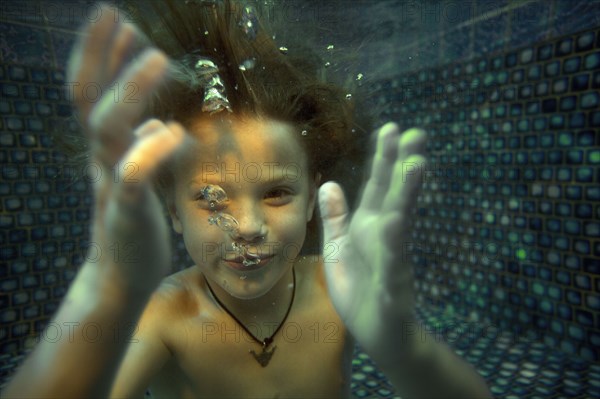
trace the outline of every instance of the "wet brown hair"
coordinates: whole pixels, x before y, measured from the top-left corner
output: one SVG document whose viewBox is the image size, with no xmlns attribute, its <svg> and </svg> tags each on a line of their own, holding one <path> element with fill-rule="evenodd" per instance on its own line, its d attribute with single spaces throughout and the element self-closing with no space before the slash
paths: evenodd
<svg viewBox="0 0 600 399">
<path fill-rule="evenodd" d="M 310 172 L 323 174 L 323 181 L 330 179 L 337 160 L 350 155 L 355 132 L 353 102 L 346 90 L 323 81 L 321 74 L 322 65 L 314 54 L 294 53 L 294 49 L 286 53 L 282 52 L 273 39 L 262 20 L 256 19 L 254 34 L 248 34 L 243 28 L 244 14 L 258 16 L 264 15 L 260 5 L 229 0 L 217 1 L 183 1 L 167 0 L 128 4 L 127 10 L 152 44 L 166 53 L 173 62 L 167 81 L 150 108 L 151 114 L 162 119 L 175 119 L 187 126 L 197 117 L 212 117 L 201 111 L 204 90 L 193 67 L 198 58 L 209 58 L 218 66 L 233 113 L 237 116 L 260 116 L 288 122 L 295 127 L 300 141 L 308 157 Z M 165 195 L 172 179 L 167 168 L 163 168 L 158 180 L 158 187 Z M 240 65 L 248 61 L 254 64 L 252 68 L 240 69 Z"/>
</svg>

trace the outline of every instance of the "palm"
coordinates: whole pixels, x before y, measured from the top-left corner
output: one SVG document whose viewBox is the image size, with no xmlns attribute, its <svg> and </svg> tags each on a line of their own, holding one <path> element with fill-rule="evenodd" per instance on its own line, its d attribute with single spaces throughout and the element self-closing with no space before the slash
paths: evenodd
<svg viewBox="0 0 600 399">
<path fill-rule="evenodd" d="M 324 261 L 330 296 L 341 318 L 357 340 L 372 356 L 377 357 L 399 335 L 402 323 L 412 320 L 414 305 L 412 271 L 403 255 L 409 242 L 405 234 L 409 217 L 421 180 L 421 174 L 425 160 L 421 154 L 426 139 L 424 133 L 418 130 L 411 130 L 400 136 L 395 125 L 390 124 L 383 127 L 379 134 L 377 148 L 370 177 L 361 199 L 360 206 L 348 222 L 347 208 L 341 188 L 332 182 L 324 184 L 320 192 L 320 201 L 325 234 Z"/>
<path fill-rule="evenodd" d="M 152 289 L 168 269 L 169 261 L 168 231 L 158 200 L 151 192 L 149 182 L 151 174 L 184 138 L 183 128 L 174 122 L 167 125 L 156 119 L 140 124 L 141 118 L 150 97 L 166 73 L 168 61 L 165 55 L 154 49 L 146 49 L 138 59 L 128 63 L 127 58 L 130 49 L 141 39 L 134 25 L 114 21 L 113 14 L 108 6 L 103 6 L 100 19 L 89 24 L 71 54 L 68 67 L 68 81 L 74 83 L 72 98 L 89 139 L 94 170 L 99 170 L 94 189 L 95 197 L 93 236 L 94 247 L 99 248 L 95 262 L 99 262 L 107 272 L 127 285 L 142 289 Z M 99 86 L 104 94 L 99 101 L 90 101 L 83 89 L 90 85 Z M 137 97 L 129 100 L 127 88 L 135 87 Z M 119 92 L 116 97 L 112 90 L 115 86 Z"/>
</svg>

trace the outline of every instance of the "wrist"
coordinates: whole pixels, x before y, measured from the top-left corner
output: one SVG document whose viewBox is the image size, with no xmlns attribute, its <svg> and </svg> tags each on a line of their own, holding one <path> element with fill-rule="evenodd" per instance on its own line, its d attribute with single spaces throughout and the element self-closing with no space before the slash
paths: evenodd
<svg viewBox="0 0 600 399">
<path fill-rule="evenodd" d="M 394 340 L 398 348 L 392 351 L 386 349 L 376 360 L 377 364 L 384 370 L 392 370 L 396 372 L 400 372 L 404 369 L 417 367 L 430 361 L 432 357 L 432 346 L 434 337 L 427 333 L 426 327 L 415 317 L 413 318 L 408 318 L 400 324 L 399 333 L 395 335 Z"/>
<path fill-rule="evenodd" d="M 85 263 L 81 267 L 77 277 L 69 289 L 66 300 L 77 303 L 84 307 L 101 307 L 110 309 L 118 314 L 129 310 L 136 312 L 143 308 L 149 299 L 156 287 L 147 285 L 137 285 L 128 281 L 123 275 L 115 270 L 119 265 L 106 266 L 94 263 Z"/>
</svg>

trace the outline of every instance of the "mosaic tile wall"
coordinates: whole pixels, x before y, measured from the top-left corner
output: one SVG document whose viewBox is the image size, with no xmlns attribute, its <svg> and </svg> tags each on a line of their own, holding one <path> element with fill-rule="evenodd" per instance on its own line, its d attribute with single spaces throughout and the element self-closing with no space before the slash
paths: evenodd
<svg viewBox="0 0 600 399">
<path fill-rule="evenodd" d="M 409 26 L 419 31 L 391 30 L 393 34 L 412 35 L 397 53 L 392 52 L 384 37 L 367 51 L 362 67 L 367 71 L 364 85 L 376 92 L 375 103 L 386 110 L 380 121 L 397 120 L 402 126 L 421 125 L 430 133 L 431 172 L 427 175 L 412 247 L 407 248 L 407 256 L 416 263 L 420 296 L 445 310 L 442 318 L 467 318 L 479 326 L 490 323 L 502 330 L 529 337 L 525 346 L 508 347 L 508 340 L 487 343 L 484 350 L 473 339 L 457 345 L 487 378 L 498 378 L 494 393 L 520 395 L 521 384 L 509 391 L 509 378 L 530 376 L 531 366 L 516 376 L 514 365 L 549 361 L 557 366 L 529 379 L 545 383 L 538 393 L 554 389 L 568 367 L 568 379 L 593 381 L 594 395 L 599 395 L 600 369 L 578 374 L 583 366 L 564 357 L 571 354 L 598 362 L 596 347 L 600 346 L 600 287 L 599 266 L 600 174 L 599 53 L 600 33 L 597 29 L 573 33 L 579 29 L 598 25 L 599 1 L 526 1 L 520 17 L 508 10 L 476 24 L 456 20 L 432 18 Z M 1 56 L 0 91 L 0 382 L 10 373 L 56 309 L 83 258 L 87 242 L 90 199 L 87 181 L 73 182 L 67 159 L 54 149 L 49 133 L 57 125 L 70 129 L 60 120 L 71 112 L 62 92 L 63 66 L 81 19 L 72 13 L 61 13 L 49 21 L 47 13 L 35 11 L 39 1 L 12 3 L 25 5 L 25 12 L 2 6 L 0 16 Z M 382 26 L 381 19 L 399 15 L 387 9 L 403 2 L 364 2 L 346 11 L 355 18 L 372 15 L 371 23 L 353 25 L 350 16 L 341 22 L 350 28 L 340 30 L 339 36 L 360 31 L 366 35 Z M 374 394 L 390 396 L 389 386 L 357 374 L 353 382 L 362 398 Z M 508 0 L 463 2 L 476 18 L 486 6 L 503 11 L 509 4 Z M 365 373 L 378 373 L 362 356 L 354 360 Z M 190 264 L 180 244 L 173 263 Z M 546 347 L 561 351 L 546 357 Z M 387 76 L 391 79 L 377 80 L 369 76 Z M 473 346 L 469 351 L 460 348 L 466 343 Z M 85 9 L 87 1 L 74 1 Z"/>
<path fill-rule="evenodd" d="M 597 362 L 600 340 L 600 31 L 590 30 L 506 52 L 425 70 L 376 83 L 374 90 L 384 92 L 376 100 L 390 105 L 381 120 L 398 120 L 402 126 L 423 126 L 429 133 L 428 149 L 431 163 L 427 168 L 412 243 L 407 243 L 406 257 L 415 261 L 420 297 L 476 321 L 490 322 L 504 330 L 520 334 L 534 331 L 537 338 L 552 346 Z"/>
<path fill-rule="evenodd" d="M 57 308 L 59 302 L 76 273 L 75 265 L 81 265 L 89 226 L 89 207 L 91 202 L 86 181 L 72 182 L 69 177 L 71 169 L 64 167 L 67 159 L 55 150 L 53 142 L 48 132 L 65 116 L 70 114 L 70 106 L 65 100 L 63 90 L 64 76 L 60 71 L 3 64 L 0 68 L 0 113 L 1 117 L 0 142 L 1 183 L 0 231 L 0 351 L 3 355 L 16 352 L 24 347 L 26 338 L 40 331 Z"/>
</svg>

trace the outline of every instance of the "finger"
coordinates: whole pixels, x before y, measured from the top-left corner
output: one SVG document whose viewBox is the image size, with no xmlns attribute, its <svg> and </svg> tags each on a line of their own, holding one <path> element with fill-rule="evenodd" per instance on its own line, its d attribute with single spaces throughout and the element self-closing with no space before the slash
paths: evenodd
<svg viewBox="0 0 600 399">
<path fill-rule="evenodd" d="M 407 208 L 411 206 L 410 200 L 416 198 L 415 188 L 419 188 L 422 178 L 422 173 L 426 164 L 425 159 L 422 155 L 425 151 L 426 137 L 426 133 L 420 129 L 413 128 L 408 130 L 403 133 L 398 142 L 398 156 L 392 170 L 391 183 L 389 189 L 385 195 L 382 206 L 382 211 L 398 211 L 404 213 Z"/>
<path fill-rule="evenodd" d="M 405 240 L 408 236 L 405 231 L 406 218 L 395 212 L 384 216 L 381 221 L 382 231 L 382 235 L 381 240 L 384 246 L 381 250 L 382 264 L 384 267 L 381 271 L 381 280 L 386 292 L 393 294 L 395 299 L 393 303 L 400 303 L 404 305 L 398 309 L 413 309 L 413 305 L 409 305 L 414 301 L 413 289 L 414 281 L 414 270 L 408 255 L 414 251 L 412 242 Z"/>
<path fill-rule="evenodd" d="M 98 85 L 103 88 L 107 83 L 104 76 L 105 72 L 104 66 L 106 61 L 108 52 L 111 46 L 113 37 L 119 26 L 112 17 L 109 6 L 105 5 L 101 5 L 99 13 L 101 16 L 97 22 L 91 23 L 87 26 L 82 37 L 75 46 L 71 54 L 68 66 L 68 72 L 69 82 L 74 85 L 72 94 L 74 103 L 76 104 L 85 119 L 94 103 L 86 98 L 85 86 L 91 84 Z"/>
<path fill-rule="evenodd" d="M 119 179 L 122 184 L 138 184 L 143 183 L 149 180 L 150 175 L 154 172 L 164 159 L 168 157 L 182 142 L 185 135 L 185 130 L 179 123 L 173 122 L 165 125 L 162 121 L 156 119 L 152 119 L 142 125 L 136 130 L 135 134 L 138 138 L 134 144 L 127 152 L 119 166 L 119 170 L 123 172 Z"/>
<path fill-rule="evenodd" d="M 322 220 L 324 232 L 324 241 L 325 245 L 342 236 L 347 233 L 347 228 L 348 208 L 343 191 L 337 183 L 331 182 L 326 182 L 320 187 L 318 195 L 320 213 Z"/>
<path fill-rule="evenodd" d="M 392 182 L 388 191 L 385 196 L 382 208 L 382 212 L 387 213 L 397 212 L 405 221 L 409 215 L 411 210 L 415 203 L 422 182 L 422 178 L 426 164 L 426 158 L 419 154 L 413 154 L 402 160 L 398 159 L 393 168 Z"/>
<path fill-rule="evenodd" d="M 380 128 L 378 134 L 376 152 L 374 158 L 370 176 L 365 188 L 361 199 L 360 206 L 368 210 L 378 210 L 381 206 L 385 193 L 388 188 L 393 167 L 397 153 L 397 141 L 399 137 L 399 131 L 397 125 L 393 123 L 389 123 Z"/>
<path fill-rule="evenodd" d="M 134 26 L 130 24 L 121 24 L 119 31 L 114 41 L 114 45 L 112 47 L 108 57 L 107 70 L 108 81 L 113 81 L 121 70 L 128 57 L 131 52 L 136 36 L 136 31 Z"/>
<path fill-rule="evenodd" d="M 410 156 L 414 154 L 424 154 L 425 150 L 426 142 L 426 133 L 423 129 L 413 128 L 406 131 L 402 134 L 398 143 L 398 153 L 397 160 L 403 160 Z"/>
<path fill-rule="evenodd" d="M 119 80 L 116 97 L 114 92 L 108 92 L 101 98 L 100 102 L 93 110 L 89 118 L 89 125 L 93 135 L 92 139 L 94 156 L 107 167 L 112 167 L 123 155 L 133 140 L 131 132 L 132 127 L 136 125 L 147 104 L 147 100 L 150 94 L 160 81 L 166 70 L 168 61 L 163 53 L 154 49 L 149 49 L 131 66 L 125 70 Z"/>
</svg>

